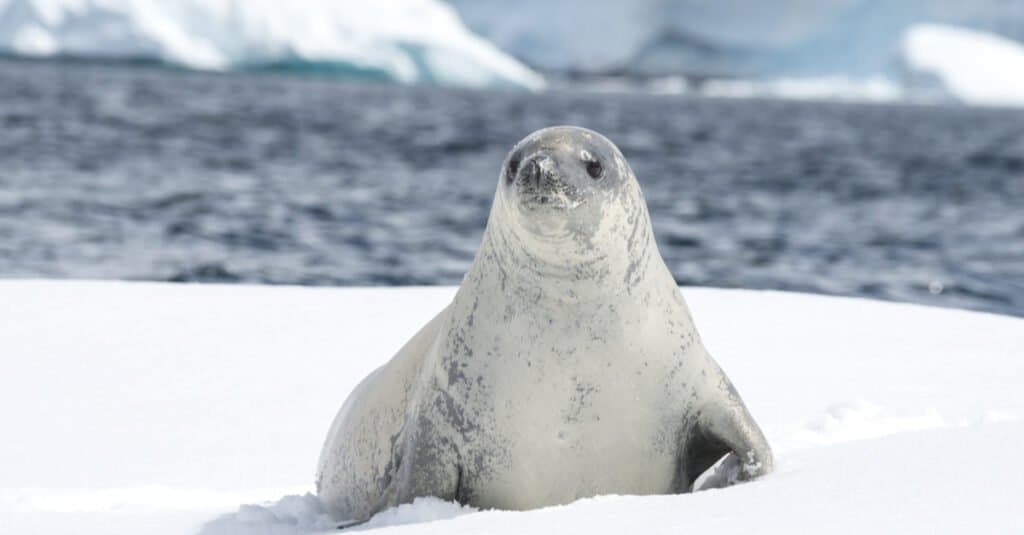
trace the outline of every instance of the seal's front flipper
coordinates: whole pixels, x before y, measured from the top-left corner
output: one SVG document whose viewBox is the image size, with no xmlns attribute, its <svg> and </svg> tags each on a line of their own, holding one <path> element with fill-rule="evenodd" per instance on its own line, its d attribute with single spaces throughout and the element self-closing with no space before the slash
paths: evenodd
<svg viewBox="0 0 1024 535">
<path fill-rule="evenodd" d="M 697 483 L 700 477 L 731 451 L 725 442 L 709 431 L 706 426 L 699 422 L 692 429 L 684 442 L 685 446 L 682 455 L 686 490 L 692 491 L 697 490 Z M 715 483 L 715 487 L 728 485 L 727 484 Z M 700 485 L 701 488 L 711 488 L 704 485 Z"/>
<path fill-rule="evenodd" d="M 713 488 L 755 478 L 770 472 L 773 467 L 773 458 L 771 450 L 763 434 L 746 409 L 733 388 L 727 402 L 706 407 L 698 414 L 698 420 L 691 430 L 683 452 L 687 489 L 691 491 L 706 488 Z M 717 469 L 698 483 L 698 478 L 713 466 Z"/>
<path fill-rule="evenodd" d="M 692 484 L 691 492 L 695 492 L 719 488 L 724 488 L 735 484 L 740 481 L 740 473 L 742 468 L 738 459 L 734 453 L 729 452 L 708 469 L 700 474 Z"/>
</svg>

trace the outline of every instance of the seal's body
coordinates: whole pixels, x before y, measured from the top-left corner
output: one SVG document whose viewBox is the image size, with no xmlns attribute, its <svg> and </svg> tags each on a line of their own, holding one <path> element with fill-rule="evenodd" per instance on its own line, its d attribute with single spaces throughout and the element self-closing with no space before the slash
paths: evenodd
<svg viewBox="0 0 1024 535">
<path fill-rule="evenodd" d="M 538 130 L 516 145 L 506 161 L 481 247 L 453 302 L 418 333 L 391 361 L 373 373 L 352 393 L 333 424 L 321 456 L 317 492 L 333 516 L 343 523 L 364 521 L 379 510 L 423 496 L 434 496 L 484 508 L 525 509 L 564 503 L 599 494 L 665 494 L 691 491 L 695 478 L 726 454 L 733 453 L 743 480 L 769 472 L 773 464 L 770 448 L 726 376 L 704 349 L 678 288 L 658 252 L 639 185 L 618 149 L 599 134 L 570 126 Z"/>
</svg>

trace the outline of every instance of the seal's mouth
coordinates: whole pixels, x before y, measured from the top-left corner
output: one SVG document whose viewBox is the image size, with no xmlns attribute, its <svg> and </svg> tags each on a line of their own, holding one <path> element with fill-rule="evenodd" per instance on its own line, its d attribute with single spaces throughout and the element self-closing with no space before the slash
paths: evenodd
<svg viewBox="0 0 1024 535">
<path fill-rule="evenodd" d="M 583 204 L 583 201 L 561 192 L 522 192 L 519 196 L 519 205 L 528 210 L 571 210 L 576 208 Z"/>
<path fill-rule="evenodd" d="M 550 176 L 545 182 L 535 185 L 519 184 L 517 190 L 517 200 L 521 207 L 530 210 L 571 210 L 583 204 L 583 199 L 578 190 Z"/>
</svg>

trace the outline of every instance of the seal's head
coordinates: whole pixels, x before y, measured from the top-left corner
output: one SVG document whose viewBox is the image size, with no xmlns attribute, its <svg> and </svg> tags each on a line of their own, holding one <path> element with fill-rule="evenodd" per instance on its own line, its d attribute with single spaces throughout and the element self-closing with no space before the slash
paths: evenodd
<svg viewBox="0 0 1024 535">
<path fill-rule="evenodd" d="M 623 214 L 623 208 L 636 211 L 640 193 L 631 169 L 617 147 L 602 135 L 583 128 L 568 126 L 557 126 L 536 131 L 518 143 L 505 160 L 498 189 L 508 215 L 520 229 L 539 237 L 592 237 L 603 224 Z"/>
<path fill-rule="evenodd" d="M 646 204 L 635 176 L 618 148 L 602 135 L 586 129 L 568 126 L 557 126 L 536 131 L 517 143 L 504 161 L 482 248 L 474 269 L 483 272 L 493 269 L 504 276 L 517 276 L 524 287 L 536 286 L 540 276 L 549 287 L 557 281 L 566 281 L 565 295 L 582 295 L 585 280 L 595 295 L 627 289 L 644 275 L 649 258 L 657 255 Z"/>
</svg>

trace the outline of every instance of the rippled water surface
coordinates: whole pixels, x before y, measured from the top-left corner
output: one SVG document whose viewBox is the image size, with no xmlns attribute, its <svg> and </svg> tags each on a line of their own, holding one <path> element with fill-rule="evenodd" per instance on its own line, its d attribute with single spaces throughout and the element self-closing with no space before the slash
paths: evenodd
<svg viewBox="0 0 1024 535">
<path fill-rule="evenodd" d="M 590 127 L 608 135 L 624 151 L 645 190 L 662 254 L 680 283 L 732 287 L 786 289 L 911 301 L 1024 315 L 1024 112 L 1018 111 L 561 93 L 534 95 L 347 84 L 333 80 L 270 75 L 205 75 L 142 66 L 0 61 L 0 276 L 100 278 L 335 285 L 400 284 L 458 284 L 479 243 L 504 154 L 521 136 L 546 125 L 568 123 Z"/>
</svg>

